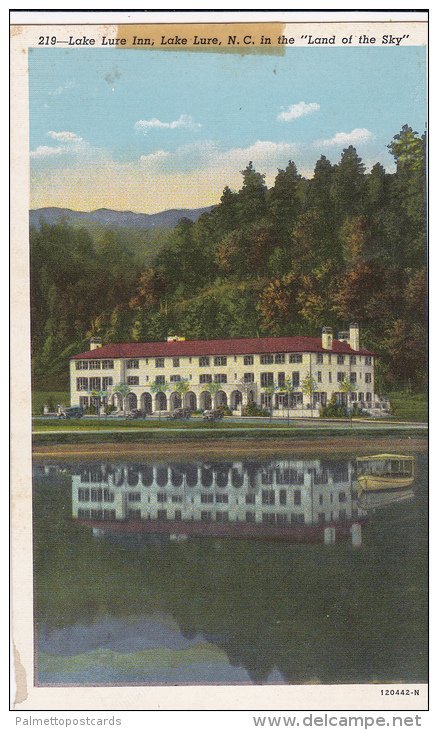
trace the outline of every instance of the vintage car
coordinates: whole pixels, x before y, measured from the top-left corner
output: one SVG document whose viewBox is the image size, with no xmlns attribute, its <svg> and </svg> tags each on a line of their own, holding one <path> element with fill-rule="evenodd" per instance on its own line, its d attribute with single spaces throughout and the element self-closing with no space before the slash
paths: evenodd
<svg viewBox="0 0 438 730">
<path fill-rule="evenodd" d="M 223 412 L 219 409 L 213 409 L 211 410 L 205 410 L 203 413 L 203 419 L 206 420 L 211 421 L 215 421 L 222 420 L 223 418 Z"/>
<path fill-rule="evenodd" d="M 61 409 L 58 415 L 58 418 L 63 418 L 67 419 L 74 418 L 81 418 L 84 414 L 84 409 L 80 406 L 72 406 L 66 407 Z"/>
<path fill-rule="evenodd" d="M 146 418 L 146 411 L 139 409 L 133 409 L 125 416 L 129 419 L 135 419 Z"/>
<path fill-rule="evenodd" d="M 186 408 L 181 408 L 181 407 L 175 409 L 166 415 L 167 418 L 172 419 L 190 419 L 192 414 L 190 409 Z"/>
</svg>

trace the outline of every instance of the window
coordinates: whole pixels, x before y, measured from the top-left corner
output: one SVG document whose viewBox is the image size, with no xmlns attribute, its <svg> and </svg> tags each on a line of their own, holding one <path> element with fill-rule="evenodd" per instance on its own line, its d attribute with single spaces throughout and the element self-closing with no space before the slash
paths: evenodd
<svg viewBox="0 0 438 730">
<path fill-rule="evenodd" d="M 278 384 L 280 388 L 284 387 L 285 385 L 285 374 L 284 372 L 280 372 L 279 374 L 278 372 Z"/>
<path fill-rule="evenodd" d="M 267 372 L 269 373 L 261 373 L 261 387 L 268 387 L 274 383 L 274 376 L 272 372 Z"/>
<path fill-rule="evenodd" d="M 88 368 L 88 361 L 76 361 L 76 369 L 79 370 L 87 370 Z"/>
<path fill-rule="evenodd" d="M 367 402 L 372 401 L 372 394 L 369 392 L 367 392 L 366 395 L 366 400 Z"/>
<path fill-rule="evenodd" d="M 350 364 L 352 365 L 356 365 L 356 357 L 357 356 L 353 355 L 351 356 L 350 357 Z"/>
<path fill-rule="evenodd" d="M 263 485 L 272 485 L 273 483 L 273 472 L 274 471 L 270 470 L 262 473 L 261 477 L 261 481 Z"/>
<path fill-rule="evenodd" d="M 157 510 L 157 519 L 160 520 L 167 520 L 167 510 L 165 509 L 161 509 L 163 510 Z"/>
<path fill-rule="evenodd" d="M 254 374 L 252 373 L 244 373 L 243 379 L 244 381 L 244 383 L 253 383 L 254 381 Z"/>
<path fill-rule="evenodd" d="M 214 495 L 212 494 L 206 493 L 208 494 L 201 494 L 201 503 L 204 504 L 209 503 L 213 503 L 214 499 Z"/>
<path fill-rule="evenodd" d="M 201 374 L 200 377 L 200 382 L 201 384 L 210 383 L 212 382 L 212 375 L 210 374 Z"/>
<path fill-rule="evenodd" d="M 253 493 L 248 493 L 247 495 L 246 493 L 245 502 L 247 504 L 255 504 L 255 494 Z"/>
<path fill-rule="evenodd" d="M 255 518 L 255 512 L 251 512 L 247 511 L 245 516 L 246 522 L 251 523 L 255 523 L 256 519 Z"/>
<path fill-rule="evenodd" d="M 332 375 L 331 370 L 328 374 L 328 377 L 329 383 L 332 383 Z"/>
<path fill-rule="evenodd" d="M 223 356 L 218 356 L 214 357 L 214 365 L 217 366 L 226 366 L 227 364 L 227 357 Z"/>
<path fill-rule="evenodd" d="M 161 375 L 155 377 L 155 383 L 158 384 L 162 385 L 165 384 L 165 376 Z"/>
<path fill-rule="evenodd" d="M 90 519 L 90 510 L 88 509 L 79 509 L 78 512 L 78 518 Z"/>
<path fill-rule="evenodd" d="M 228 505 L 228 494 L 216 493 L 215 498 L 216 503 L 227 503 Z"/>
<path fill-rule="evenodd" d="M 344 382 L 345 376 L 345 372 L 341 371 L 337 372 L 337 382 L 341 383 Z"/>
<path fill-rule="evenodd" d="M 345 521 L 346 519 L 346 510 L 344 509 L 340 509 L 339 512 L 338 519 L 341 521 Z"/>
<path fill-rule="evenodd" d="M 127 368 L 130 369 L 138 369 L 139 367 L 139 360 L 137 359 L 131 359 L 127 361 Z"/>
<path fill-rule="evenodd" d="M 175 375 L 175 374 L 170 376 L 170 382 L 180 382 L 181 380 L 181 376 L 179 375 Z"/>
<path fill-rule="evenodd" d="M 337 364 L 344 364 L 345 357 L 343 356 L 345 355 L 338 355 L 337 358 Z"/>
<path fill-rule="evenodd" d="M 262 504 L 267 505 L 274 505 L 275 503 L 275 490 L 262 490 Z"/>
<path fill-rule="evenodd" d="M 83 390 L 87 391 L 88 389 L 88 378 L 81 377 L 76 379 L 76 389 L 79 391 Z"/>
<path fill-rule="evenodd" d="M 181 495 L 172 495 L 171 501 L 173 502 L 171 503 L 182 503 L 183 501 L 183 496 Z"/>
<path fill-rule="evenodd" d="M 287 490 L 285 489 L 280 489 L 279 494 L 279 501 L 280 505 L 286 505 L 287 501 Z"/>
<path fill-rule="evenodd" d="M 244 356 L 244 365 L 253 365 L 254 363 L 254 357 L 251 355 L 246 355 L 248 356 Z"/>
<path fill-rule="evenodd" d="M 323 364 L 323 354 L 321 353 L 317 353 L 317 355 L 316 360 L 317 364 Z"/>
<path fill-rule="evenodd" d="M 91 377 L 89 380 L 89 389 L 92 390 L 100 390 L 101 388 L 101 378 L 99 377 Z"/>
<path fill-rule="evenodd" d="M 103 496 L 103 500 L 106 502 L 110 502 L 110 503 L 114 502 L 115 497 L 113 492 L 112 491 L 108 489 L 104 489 Z"/>
<path fill-rule="evenodd" d="M 78 493 L 78 501 L 82 502 L 87 501 L 89 501 L 90 497 L 90 490 L 87 488 L 79 488 Z"/>
<path fill-rule="evenodd" d="M 207 522 L 211 521 L 211 512 L 209 511 L 201 511 L 201 521 Z"/>
<path fill-rule="evenodd" d="M 289 363 L 302 363 L 302 354 L 298 354 L 294 353 L 289 355 Z"/>
<path fill-rule="evenodd" d="M 129 509 L 128 512 L 128 518 L 131 519 L 141 519 L 141 510 L 139 509 Z"/>
<path fill-rule="evenodd" d="M 350 375 L 350 381 L 352 384 L 356 384 L 357 380 L 357 376 L 356 372 L 351 372 Z"/>
<path fill-rule="evenodd" d="M 277 525 L 278 524 L 287 524 L 287 515 L 283 513 L 277 513 L 276 518 Z"/>
<path fill-rule="evenodd" d="M 101 367 L 101 361 L 99 360 L 90 360 L 89 363 L 89 369 L 100 369 Z"/>
<path fill-rule="evenodd" d="M 346 501 L 346 493 L 344 492 L 339 492 L 338 499 L 340 503 L 345 503 Z"/>
<path fill-rule="evenodd" d="M 322 382 L 322 373 L 321 371 L 317 371 L 317 382 Z"/>
<path fill-rule="evenodd" d="M 157 357 L 159 358 L 155 358 L 155 367 L 158 368 L 164 368 L 165 364 L 165 359 L 161 357 Z"/>
<path fill-rule="evenodd" d="M 301 490 L 294 490 L 294 505 L 298 506 L 301 505 Z"/>
<path fill-rule="evenodd" d="M 321 525 L 322 524 L 325 522 L 325 514 L 324 512 L 320 512 L 319 514 L 318 512 L 318 521 Z"/>
<path fill-rule="evenodd" d="M 167 501 L 167 495 L 166 493 L 158 492 L 157 495 L 157 502 L 162 503 L 166 503 Z"/>
<path fill-rule="evenodd" d="M 102 378 L 102 386 L 103 390 L 105 390 L 109 387 L 113 385 L 113 379 L 111 376 L 107 376 Z"/>
<path fill-rule="evenodd" d="M 128 502 L 137 502 L 141 501 L 141 493 L 139 492 L 130 492 L 127 494 L 127 498 Z"/>
<path fill-rule="evenodd" d="M 102 369 L 113 369 L 114 367 L 114 361 L 112 360 L 102 360 Z"/>
<path fill-rule="evenodd" d="M 293 373 L 292 371 L 292 384 L 294 388 L 298 388 L 300 385 L 300 374 L 298 371 L 294 371 Z"/>
<path fill-rule="evenodd" d="M 272 364 L 274 361 L 273 355 L 267 354 L 260 356 L 260 363 L 263 364 Z"/>
<path fill-rule="evenodd" d="M 229 515 L 227 511 L 217 511 L 216 514 L 216 522 L 228 522 L 229 520 Z"/>
<path fill-rule="evenodd" d="M 284 364 L 285 362 L 285 354 L 278 353 L 276 354 L 275 355 L 275 359 L 274 357 L 275 364 Z"/>
<path fill-rule="evenodd" d="M 199 367 L 208 367 L 210 363 L 210 358 L 208 357 L 199 357 Z"/>
<path fill-rule="evenodd" d="M 79 399 L 79 405 L 83 408 L 88 408 L 88 402 L 89 404 L 88 397 L 80 396 Z"/>
<path fill-rule="evenodd" d="M 370 356 L 365 356 L 365 365 L 371 366 L 372 364 L 372 357 Z"/>
<path fill-rule="evenodd" d="M 262 522 L 265 524 L 275 524 L 275 514 L 273 513 L 262 513 Z"/>
<path fill-rule="evenodd" d="M 180 366 L 180 359 L 178 358 L 173 358 L 173 367 L 175 368 Z"/>
<path fill-rule="evenodd" d="M 177 509 L 176 509 L 174 513 L 174 520 L 177 521 L 181 521 L 182 519 L 182 514 L 181 510 Z"/>
<path fill-rule="evenodd" d="M 101 502 L 103 497 L 103 492 L 101 488 L 92 488 L 91 491 L 91 501 L 94 502 Z"/>
<path fill-rule="evenodd" d="M 227 381 L 227 375 L 225 374 L 215 374 L 214 377 L 214 382 L 219 383 L 226 383 Z"/>
<path fill-rule="evenodd" d="M 366 383 L 370 383 L 372 382 L 372 378 L 371 373 L 365 373 L 365 381 Z"/>
<path fill-rule="evenodd" d="M 128 376 L 127 379 L 127 384 L 135 386 L 135 385 L 139 385 L 139 377 L 137 376 Z"/>
</svg>

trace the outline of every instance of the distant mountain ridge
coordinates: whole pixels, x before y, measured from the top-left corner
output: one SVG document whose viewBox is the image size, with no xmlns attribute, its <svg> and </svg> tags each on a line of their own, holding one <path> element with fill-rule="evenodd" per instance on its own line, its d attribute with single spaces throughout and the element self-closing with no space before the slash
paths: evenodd
<svg viewBox="0 0 438 730">
<path fill-rule="evenodd" d="M 211 211 L 215 206 L 209 206 L 196 209 L 172 209 L 153 214 L 137 213 L 130 211 L 117 211 L 110 209 L 102 208 L 89 212 L 78 211 L 66 208 L 49 207 L 29 210 L 30 225 L 38 227 L 42 221 L 48 224 L 55 224 L 63 220 L 75 224 L 81 223 L 85 224 L 90 223 L 98 224 L 103 226 L 136 229 L 173 228 L 181 218 L 187 218 L 196 222 L 201 215 Z"/>
</svg>

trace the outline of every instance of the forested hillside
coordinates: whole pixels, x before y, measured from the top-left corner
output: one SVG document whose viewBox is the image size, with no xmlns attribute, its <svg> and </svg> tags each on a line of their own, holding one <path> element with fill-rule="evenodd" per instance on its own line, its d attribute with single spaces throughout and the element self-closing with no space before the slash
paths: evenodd
<svg viewBox="0 0 438 730">
<path fill-rule="evenodd" d="M 32 346 L 35 383 L 67 372 L 67 356 L 87 348 L 90 335 L 100 335 L 104 342 L 132 340 L 160 340 L 173 333 L 190 338 L 235 337 L 296 334 L 319 335 L 322 325 L 344 330 L 353 319 L 360 323 L 362 342 L 379 353 L 378 375 L 380 388 L 402 387 L 423 388 L 425 380 L 426 322 L 426 214 L 425 139 L 405 125 L 388 146 L 396 162 L 396 172 L 390 175 L 377 163 L 368 174 L 354 147 L 345 149 L 336 165 L 321 155 L 310 181 L 300 176 L 293 161 L 277 174 L 273 188 L 267 188 L 263 174 L 250 163 L 244 171 L 241 189 L 237 192 L 225 187 L 219 205 L 193 222 L 184 218 L 166 236 L 153 260 L 145 266 L 134 245 L 127 245 L 114 230 L 97 234 L 63 223 L 31 228 Z"/>
</svg>

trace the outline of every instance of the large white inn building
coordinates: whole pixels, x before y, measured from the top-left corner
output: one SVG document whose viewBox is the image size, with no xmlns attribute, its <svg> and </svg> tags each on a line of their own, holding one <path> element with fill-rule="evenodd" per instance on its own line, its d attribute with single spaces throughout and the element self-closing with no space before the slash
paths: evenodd
<svg viewBox="0 0 438 730">
<path fill-rule="evenodd" d="M 90 343 L 90 350 L 76 355 L 71 359 L 70 371 L 71 404 L 97 408 L 103 400 L 121 410 L 140 409 L 150 414 L 169 411 L 181 406 L 196 411 L 225 405 L 237 414 L 251 402 L 270 408 L 279 414 L 287 408 L 292 408 L 295 416 L 319 415 L 319 406 L 326 404 L 334 394 L 338 402 L 346 403 L 348 398 L 341 385 L 346 379 L 353 384 L 354 390 L 348 397 L 367 409 L 379 407 L 375 393 L 374 378 L 375 353 L 360 347 L 358 324 L 351 324 L 348 332 L 340 333 L 335 340 L 331 328 L 323 328 L 321 337 L 278 337 L 208 340 L 188 340 L 172 336 L 164 342 L 137 342 L 102 345 L 101 339 L 93 338 Z"/>
</svg>

